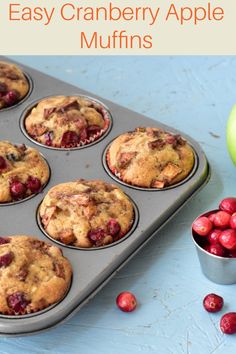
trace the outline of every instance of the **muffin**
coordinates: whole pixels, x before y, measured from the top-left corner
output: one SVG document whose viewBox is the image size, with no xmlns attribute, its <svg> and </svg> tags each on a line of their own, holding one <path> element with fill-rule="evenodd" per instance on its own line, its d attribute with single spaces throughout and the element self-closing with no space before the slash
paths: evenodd
<svg viewBox="0 0 236 354">
<path fill-rule="evenodd" d="M 158 128 L 151 128 L 136 128 L 135 131 L 125 133 L 119 136 L 111 143 L 106 156 L 108 166 L 112 172 L 121 180 L 128 184 L 140 187 L 149 188 L 156 188 L 161 189 L 175 184 L 181 181 L 189 175 L 194 165 L 194 152 L 190 145 L 179 135 L 175 135 Z"/>
<path fill-rule="evenodd" d="M 47 182 L 49 178 L 49 167 L 44 159 L 36 149 L 23 145 L 15 145 L 7 141 L 0 141 L 0 203 L 3 203 L 15 201 L 23 199 L 33 194 L 39 193 Z"/>
<path fill-rule="evenodd" d="M 25 120 L 25 128 L 30 137 L 42 144 L 47 146 L 59 148 L 74 148 L 91 143 L 101 137 L 106 131 L 111 123 L 108 112 L 104 108 L 103 106 L 90 99 L 78 96 L 54 96 L 42 100 L 33 108 Z"/>
<path fill-rule="evenodd" d="M 71 283 L 72 271 L 70 263 L 63 255 L 59 248 L 32 237 L 21 235 L 6 237 L 0 237 L 0 313 L 6 315 L 23 315 L 41 310 L 61 300 L 66 293 Z"/>
<path fill-rule="evenodd" d="M 24 98 L 27 94 L 29 90 L 29 84 L 27 79 L 19 67 L 14 64 L 6 62 L 0 61 L 0 109 L 6 108 L 14 105 Z"/>
<path fill-rule="evenodd" d="M 49 236 L 67 245 L 87 248 L 104 246 L 120 239 L 130 230 L 134 220 L 134 212 L 132 203 L 120 188 L 114 185 L 100 180 L 86 181 L 81 179 L 73 182 L 64 183 L 57 185 L 50 189 L 40 206 L 39 213 L 43 227 Z"/>
</svg>

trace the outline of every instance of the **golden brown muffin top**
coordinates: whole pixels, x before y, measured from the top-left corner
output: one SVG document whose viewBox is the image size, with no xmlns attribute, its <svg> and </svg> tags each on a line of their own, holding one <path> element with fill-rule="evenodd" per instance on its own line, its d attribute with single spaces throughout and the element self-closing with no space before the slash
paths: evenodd
<svg viewBox="0 0 236 354">
<path fill-rule="evenodd" d="M 63 243 L 79 247 L 96 247 L 105 245 L 113 242 L 121 238 L 128 232 L 132 225 L 134 218 L 134 212 L 132 203 L 120 188 L 115 185 L 99 180 L 88 181 L 82 180 L 78 180 L 73 182 L 63 183 L 55 186 L 49 190 L 42 203 L 39 210 L 40 216 L 45 230 L 50 236 Z"/>
<path fill-rule="evenodd" d="M 67 291 L 70 285 L 72 273 L 71 265 L 67 259 L 62 254 L 61 250 L 57 247 L 44 242 L 30 236 L 20 235 L 14 236 L 0 237 L 0 313 L 7 315 L 20 315 L 38 311 L 43 309 L 57 302 L 63 298 Z"/>
<path fill-rule="evenodd" d="M 174 184 L 184 179 L 192 170 L 194 163 L 194 155 L 193 150 L 189 144 L 179 135 L 175 135 L 158 128 L 138 128 L 134 131 L 125 133 L 117 137 L 110 145 L 107 155 L 107 163 L 112 172 L 123 181 L 129 184 L 141 187 L 154 188 L 163 188 Z"/>
</svg>

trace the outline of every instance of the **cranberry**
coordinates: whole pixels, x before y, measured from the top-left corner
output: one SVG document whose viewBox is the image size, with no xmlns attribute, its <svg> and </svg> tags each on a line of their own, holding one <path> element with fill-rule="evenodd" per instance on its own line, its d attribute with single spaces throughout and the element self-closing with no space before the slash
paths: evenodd
<svg viewBox="0 0 236 354">
<path fill-rule="evenodd" d="M 7 166 L 7 164 L 5 160 L 1 155 L 0 158 L 0 170 L 5 169 Z"/>
<path fill-rule="evenodd" d="M 202 236 L 206 236 L 211 231 L 212 227 L 212 223 L 207 217 L 203 216 L 204 217 L 200 217 L 194 221 L 192 227 L 195 232 L 199 235 Z"/>
<path fill-rule="evenodd" d="M 81 141 L 85 141 L 88 137 L 87 129 L 85 128 L 83 128 L 80 133 L 80 139 Z"/>
<path fill-rule="evenodd" d="M 137 301 L 135 296 L 130 292 L 126 291 L 124 291 L 119 294 L 116 299 L 116 303 L 120 310 L 124 311 L 125 312 L 131 312 L 135 309 L 137 305 Z"/>
<path fill-rule="evenodd" d="M 219 206 L 220 209 L 225 211 L 231 214 L 235 213 L 236 211 L 236 198 L 234 197 L 228 197 L 230 198 L 226 198 L 222 200 Z"/>
<path fill-rule="evenodd" d="M 215 229 L 211 230 L 207 237 L 207 241 L 208 240 L 210 244 L 215 244 L 219 243 L 219 235 L 220 235 L 222 231 L 218 229 Z"/>
<path fill-rule="evenodd" d="M 24 198 L 26 193 L 27 187 L 21 182 L 17 180 L 13 180 L 10 184 L 10 191 L 12 198 L 16 200 Z"/>
<path fill-rule="evenodd" d="M 101 241 L 104 238 L 105 234 L 104 230 L 100 228 L 99 228 L 89 231 L 88 235 L 89 239 L 93 242 Z"/>
<path fill-rule="evenodd" d="M 18 100 L 18 93 L 17 95 L 16 91 L 12 91 L 14 90 L 10 91 L 3 97 L 3 98 L 7 106 L 11 106 L 15 104 Z"/>
<path fill-rule="evenodd" d="M 45 132 L 44 138 L 45 136 L 46 141 L 45 139 L 45 144 L 48 146 L 52 146 L 53 132 L 51 131 L 46 133 Z"/>
<path fill-rule="evenodd" d="M 99 131 L 100 133 L 101 128 L 97 125 L 92 125 L 88 127 L 87 130 L 89 136 L 97 134 Z"/>
<path fill-rule="evenodd" d="M 236 258 L 236 250 L 232 250 L 228 253 L 228 257 L 232 258 Z"/>
<path fill-rule="evenodd" d="M 108 232 L 111 236 L 115 236 L 116 235 L 120 232 L 121 228 L 119 223 L 115 219 L 111 219 L 108 223 L 107 225 L 108 231 Z"/>
<path fill-rule="evenodd" d="M 205 246 L 204 249 L 208 252 L 212 254 L 220 257 L 224 257 L 225 255 L 225 250 L 223 246 L 221 244 L 217 243 L 218 244 L 213 244 Z"/>
<path fill-rule="evenodd" d="M 2 237 L 0 237 L 0 245 L 8 243 L 10 243 L 10 240 L 6 238 Z"/>
<path fill-rule="evenodd" d="M 230 312 L 223 315 L 220 321 L 220 328 L 223 333 L 228 334 L 232 334 L 236 333 L 236 312 Z"/>
<path fill-rule="evenodd" d="M 29 176 L 26 183 L 27 188 L 33 193 L 37 193 L 40 192 L 42 187 L 41 182 L 37 177 Z"/>
<path fill-rule="evenodd" d="M 236 230 L 231 229 L 227 229 L 227 230 L 222 231 L 219 237 L 219 241 L 221 245 L 227 249 L 232 250 L 236 250 Z"/>
<path fill-rule="evenodd" d="M 236 229 L 236 213 L 234 213 L 231 217 L 230 222 L 230 226 L 232 229 Z"/>
<path fill-rule="evenodd" d="M 79 141 L 79 136 L 75 133 L 77 132 L 72 131 L 68 131 L 63 134 L 61 142 L 61 146 L 65 148 L 69 148 L 76 147 L 78 145 Z"/>
<path fill-rule="evenodd" d="M 213 223 L 214 223 L 215 213 L 211 213 L 213 214 L 208 215 L 208 219 Z"/>
<path fill-rule="evenodd" d="M 9 307 L 14 310 L 15 313 L 24 313 L 26 308 L 29 303 L 29 301 L 25 299 L 25 294 L 19 291 L 12 294 L 7 297 L 7 302 Z"/>
<path fill-rule="evenodd" d="M 220 211 L 216 213 L 214 219 L 214 224 L 215 226 L 223 229 L 229 226 L 231 215 L 228 213 L 224 211 Z"/>
<path fill-rule="evenodd" d="M 217 312 L 221 310 L 223 306 L 224 302 L 222 297 L 218 295 L 211 293 L 213 294 L 210 294 L 206 295 L 203 301 L 203 305 L 206 310 L 206 311 L 211 312 Z"/>
<path fill-rule="evenodd" d="M 0 256 L 0 267 L 6 267 L 11 264 L 12 260 L 13 262 L 14 254 L 11 252 L 7 252 L 9 253 L 6 253 Z"/>
</svg>

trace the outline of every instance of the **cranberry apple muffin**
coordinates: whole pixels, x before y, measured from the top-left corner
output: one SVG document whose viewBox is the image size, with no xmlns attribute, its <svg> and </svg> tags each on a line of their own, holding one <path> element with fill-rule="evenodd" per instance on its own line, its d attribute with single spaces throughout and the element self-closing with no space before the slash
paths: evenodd
<svg viewBox="0 0 236 354">
<path fill-rule="evenodd" d="M 71 282 L 72 271 L 70 263 L 63 255 L 59 248 L 32 237 L 21 235 L 16 236 L 0 237 L 0 313 L 6 315 L 21 315 L 38 311 L 43 309 L 61 300 L 67 292 Z"/>
<path fill-rule="evenodd" d="M 110 124 L 110 120 L 109 115 L 102 105 L 90 99 L 79 96 L 55 96 L 41 100 L 32 110 L 25 120 L 25 128 L 28 134 L 35 140 L 40 143 L 51 147 L 62 148 L 73 148 L 88 144 L 100 138 L 108 128 Z"/>
<path fill-rule="evenodd" d="M 57 185 L 50 189 L 39 208 L 39 213 L 43 227 L 49 236 L 65 244 L 77 247 L 86 247 L 84 248 L 104 246 L 120 239 L 129 231 L 133 223 L 134 217 L 134 212 L 132 203 L 120 188 L 115 185 L 99 180 L 87 181 L 82 179 L 72 182 L 64 183 Z"/>
<path fill-rule="evenodd" d="M 29 84 L 27 79 L 21 70 L 14 64 L 6 62 L 0 61 L 0 109 L 12 106 L 17 103 L 26 96 L 29 90 Z"/>
<path fill-rule="evenodd" d="M 141 187 L 162 189 L 162 188 L 173 185 L 187 177 L 193 168 L 194 162 L 194 155 L 193 150 L 187 142 L 179 135 L 175 135 L 158 128 L 138 128 L 134 131 L 125 133 L 119 136 L 111 143 L 106 156 L 108 165 L 111 171 L 121 180 L 132 185 Z"/>
<path fill-rule="evenodd" d="M 25 146 L 24 144 L 20 145 L 15 145 L 7 141 L 0 141 L 0 203 L 10 202 L 23 199 L 33 194 L 40 192 L 49 179 L 49 169 L 47 163 L 37 150 L 33 148 Z"/>
</svg>

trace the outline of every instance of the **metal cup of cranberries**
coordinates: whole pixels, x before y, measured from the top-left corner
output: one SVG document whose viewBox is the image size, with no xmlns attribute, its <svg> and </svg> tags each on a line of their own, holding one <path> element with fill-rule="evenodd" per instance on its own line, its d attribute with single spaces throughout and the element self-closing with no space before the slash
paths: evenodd
<svg viewBox="0 0 236 354">
<path fill-rule="evenodd" d="M 219 208 L 205 213 L 196 218 L 192 225 L 192 239 L 195 244 L 202 271 L 205 276 L 212 281 L 219 284 L 236 284 L 236 198 L 230 197 L 222 200 L 219 205 Z"/>
</svg>

